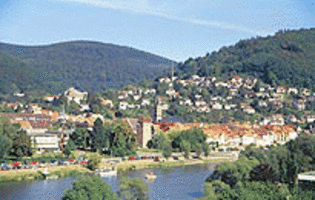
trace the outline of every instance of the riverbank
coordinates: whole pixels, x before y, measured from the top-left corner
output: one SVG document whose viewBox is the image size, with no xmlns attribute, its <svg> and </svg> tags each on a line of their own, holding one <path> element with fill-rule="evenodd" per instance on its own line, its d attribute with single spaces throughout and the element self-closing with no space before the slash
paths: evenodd
<svg viewBox="0 0 315 200">
<path fill-rule="evenodd" d="M 45 169 L 43 168 L 39 168 L 34 170 L 32 169 L 24 169 L 16 170 L 4 171 L 0 171 L 0 183 L 7 182 L 26 181 L 37 180 L 41 180 L 45 179 L 45 176 L 41 173 L 45 171 Z M 92 173 L 89 169 L 79 166 L 71 165 L 73 166 L 55 166 L 47 168 L 47 172 L 49 173 L 49 176 L 56 176 L 59 178 L 69 177 L 74 176 L 79 176 L 84 174 L 88 174 Z"/>
<path fill-rule="evenodd" d="M 168 160 L 164 159 L 159 162 L 155 162 L 152 160 L 145 160 L 125 161 L 121 162 L 116 165 L 117 172 L 120 173 L 126 172 L 139 169 L 154 168 L 172 167 L 190 165 L 200 164 L 207 163 L 217 163 L 229 161 L 235 161 L 238 157 L 228 156 L 223 157 L 213 157 L 198 159 L 186 159 L 174 160 L 171 158 Z M 4 171 L 0 171 L 0 183 L 7 182 L 25 181 L 38 180 L 42 180 L 46 178 L 41 172 L 45 172 L 46 168 L 38 168 L 36 169 L 24 169 Z M 75 176 L 80 176 L 86 174 L 92 174 L 92 171 L 82 166 L 78 165 L 69 165 L 67 166 L 54 166 L 47 168 L 48 176 L 56 176 L 60 178 Z M 101 164 L 101 167 L 112 167 L 112 165 L 108 164 Z"/>
<path fill-rule="evenodd" d="M 228 156 L 230 157 L 216 157 L 212 158 L 194 159 L 173 160 L 165 160 L 158 162 L 154 162 L 153 160 L 135 161 L 124 161 L 116 165 L 117 169 L 118 172 L 121 173 L 130 171 L 134 170 L 150 168 L 155 168 L 172 167 L 190 165 L 200 164 L 211 163 L 216 163 L 234 161 L 238 158 L 232 157 Z"/>
</svg>

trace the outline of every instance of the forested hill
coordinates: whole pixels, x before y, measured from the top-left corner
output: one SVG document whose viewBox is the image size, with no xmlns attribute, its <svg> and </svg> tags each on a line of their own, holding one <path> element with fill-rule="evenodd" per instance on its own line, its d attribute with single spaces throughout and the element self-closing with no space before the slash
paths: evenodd
<svg viewBox="0 0 315 200">
<path fill-rule="evenodd" d="M 74 41 L 42 46 L 24 46 L 0 43 L 0 93 L 11 93 L 17 90 L 41 90 L 45 92 L 56 93 L 63 91 L 69 87 L 74 86 L 82 90 L 101 91 L 109 87 L 113 87 L 117 88 L 125 86 L 127 84 L 136 84 L 145 79 L 152 80 L 164 73 L 164 70 L 168 69 L 172 66 L 172 61 L 155 55 L 132 48 L 97 42 L 81 41 Z"/>
<path fill-rule="evenodd" d="M 273 36 L 252 38 L 246 40 L 242 40 L 232 46 L 227 47 L 223 47 L 217 52 L 208 53 L 206 56 L 193 59 L 191 58 L 184 62 L 179 64 L 179 70 L 182 75 L 188 75 L 197 74 L 205 76 L 218 76 L 222 78 L 227 78 L 235 73 L 228 73 L 231 72 L 235 72 L 249 76 L 254 76 L 259 78 L 266 83 L 300 87 L 307 87 L 315 89 L 315 28 L 306 30 L 306 29 L 286 31 L 279 31 Z"/>
</svg>

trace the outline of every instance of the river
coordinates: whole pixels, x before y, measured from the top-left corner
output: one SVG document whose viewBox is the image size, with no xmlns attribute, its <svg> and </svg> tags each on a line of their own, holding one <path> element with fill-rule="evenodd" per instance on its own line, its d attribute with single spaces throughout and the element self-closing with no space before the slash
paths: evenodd
<svg viewBox="0 0 315 200">
<path fill-rule="evenodd" d="M 203 187 L 206 177 L 210 175 L 214 170 L 215 164 L 201 164 L 199 165 L 194 165 L 166 168 L 143 169 L 125 173 L 126 176 L 134 178 L 135 177 L 139 177 L 147 183 L 149 187 L 149 197 L 153 200 L 167 200 L 178 199 L 185 200 L 203 197 Z M 28 182 L 24 182 L 4 183 L 0 184 L 0 199 L 9 200 L 60 200 L 64 193 L 65 188 L 72 188 L 72 183 L 77 177 L 69 177 L 67 178 L 63 178 L 56 180 L 43 180 Z M 119 175 L 117 177 L 107 178 L 103 178 L 104 181 L 111 185 L 112 191 L 117 192 L 119 182 L 122 177 L 123 176 Z M 158 176 L 154 181 L 149 181 L 145 179 L 145 173 L 152 172 Z"/>
</svg>

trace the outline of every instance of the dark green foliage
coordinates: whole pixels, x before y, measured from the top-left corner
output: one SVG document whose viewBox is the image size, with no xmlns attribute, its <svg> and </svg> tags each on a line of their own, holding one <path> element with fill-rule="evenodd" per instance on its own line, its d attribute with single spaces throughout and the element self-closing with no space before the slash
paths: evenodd
<svg viewBox="0 0 315 200">
<path fill-rule="evenodd" d="M 136 138 L 128 125 L 128 124 L 122 122 L 110 123 L 103 124 L 103 122 L 98 118 L 94 123 L 94 129 L 91 133 L 91 138 L 93 142 L 93 146 L 92 147 L 102 153 L 110 154 L 114 156 L 122 156 L 131 155 L 135 154 L 136 144 Z"/>
<path fill-rule="evenodd" d="M 118 88 L 130 83 L 139 84 L 143 79 L 152 80 L 163 73 L 164 70 L 171 67 L 172 61 L 149 53 L 138 50 L 132 48 L 96 42 L 80 41 L 74 41 L 44 46 L 36 47 L 15 45 L 0 43 L 0 93 L 12 93 L 22 89 L 23 91 L 34 90 L 40 90 L 51 93 L 59 93 L 70 87 L 74 86 L 87 91 L 101 91 L 110 88 Z"/>
<path fill-rule="evenodd" d="M 118 190 L 118 194 L 120 197 L 124 197 L 124 199 L 129 200 L 147 200 L 149 199 L 147 195 L 148 189 L 149 189 L 147 184 L 145 182 L 138 178 L 130 179 L 132 178 L 123 178 L 120 182 L 119 184 L 120 186 Z"/>
<path fill-rule="evenodd" d="M 261 164 L 257 166 L 250 172 L 250 179 L 253 181 L 257 181 L 270 182 L 274 183 L 278 181 L 279 179 L 277 172 L 271 166 L 267 164 Z"/>
<path fill-rule="evenodd" d="M 86 139 L 89 135 L 89 133 L 87 129 L 76 129 L 74 133 L 71 136 L 71 138 L 74 143 L 77 147 L 84 148 L 84 150 L 87 146 L 87 142 Z"/>
<path fill-rule="evenodd" d="M 72 140 L 69 140 L 67 144 L 65 146 L 63 153 L 68 157 L 69 157 L 72 151 L 75 150 L 76 146 L 75 148 L 75 145 Z"/>
<path fill-rule="evenodd" d="M 22 130 L 18 131 L 16 136 L 13 140 L 13 142 L 11 150 L 11 155 L 15 156 L 16 157 L 20 158 L 24 156 L 31 156 L 32 154 L 32 145 L 30 136 L 27 136 L 26 132 Z"/>
<path fill-rule="evenodd" d="M 20 125 L 18 124 L 14 124 L 12 125 L 9 121 L 9 119 L 4 117 L 0 117 L 0 158 L 5 158 L 9 155 L 14 156 L 19 158 L 23 156 L 29 156 L 32 154 L 31 147 L 31 141 L 29 136 L 27 136 L 25 131 L 20 130 Z"/>
<path fill-rule="evenodd" d="M 95 176 L 84 176 L 79 179 L 74 181 L 73 184 L 73 189 L 66 189 L 64 195 L 63 200 L 92 200 L 96 199 L 109 200 L 119 200 L 119 199 L 116 194 L 111 191 L 111 186 L 106 183 L 99 177 Z"/>
<path fill-rule="evenodd" d="M 249 76 L 257 77 L 266 83 L 272 84 L 273 85 L 278 84 L 297 87 L 306 87 L 315 89 L 315 29 L 308 30 L 302 29 L 300 30 L 295 30 L 283 32 L 278 32 L 275 36 L 263 38 L 259 37 L 240 41 L 233 46 L 223 47 L 218 52 L 214 52 L 203 57 L 199 57 L 195 59 L 189 59 L 178 65 L 180 72 L 188 76 L 194 74 L 205 76 L 218 76 L 227 74 L 230 72 L 235 72 Z"/>
</svg>

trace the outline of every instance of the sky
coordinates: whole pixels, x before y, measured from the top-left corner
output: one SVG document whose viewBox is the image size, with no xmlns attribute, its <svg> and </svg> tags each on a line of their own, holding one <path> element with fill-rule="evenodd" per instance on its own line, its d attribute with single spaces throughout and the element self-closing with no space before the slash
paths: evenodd
<svg viewBox="0 0 315 200">
<path fill-rule="evenodd" d="M 81 40 L 97 41 L 131 47 L 145 51 L 177 61 L 182 62 L 188 59 L 203 56 L 208 52 L 216 51 L 222 47 L 232 45 L 242 39 L 247 39 L 252 37 L 272 35 L 280 29 L 295 29 L 315 27 L 315 0 L 227 0 L 223 1 L 217 0 L 0 0 L 0 42 L 25 45 L 44 45 L 66 41 Z"/>
</svg>

